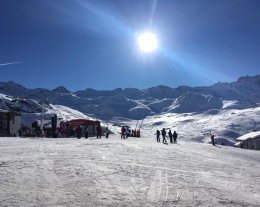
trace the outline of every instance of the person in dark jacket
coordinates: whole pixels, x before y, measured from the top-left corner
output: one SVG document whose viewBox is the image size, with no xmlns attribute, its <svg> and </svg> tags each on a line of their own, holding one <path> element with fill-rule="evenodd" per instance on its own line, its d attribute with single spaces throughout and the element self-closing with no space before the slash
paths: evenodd
<svg viewBox="0 0 260 207">
<path fill-rule="evenodd" d="M 20 128 L 18 132 L 19 133 L 19 137 L 22 137 L 22 130 Z"/>
<path fill-rule="evenodd" d="M 87 140 L 88 136 L 88 126 L 85 126 L 85 137 Z"/>
<path fill-rule="evenodd" d="M 173 135 L 171 131 L 172 130 L 169 130 L 168 135 L 170 139 L 170 143 L 173 143 Z"/>
<path fill-rule="evenodd" d="M 96 129 L 97 133 L 97 139 L 100 138 L 101 138 L 102 130 L 101 126 L 99 124 Z"/>
<path fill-rule="evenodd" d="M 167 144 L 166 137 L 166 131 L 164 127 L 162 130 L 163 144 Z"/>
<path fill-rule="evenodd" d="M 160 142 L 160 131 L 158 129 L 156 132 L 157 142 Z"/>
<path fill-rule="evenodd" d="M 109 131 L 108 127 L 107 126 L 105 130 L 105 134 L 106 138 L 108 138 L 110 133 L 110 129 Z"/>
<path fill-rule="evenodd" d="M 82 131 L 81 125 L 80 127 L 79 125 L 76 129 L 76 131 L 77 139 L 81 139 Z"/>
<path fill-rule="evenodd" d="M 173 134 L 174 143 L 177 144 L 177 139 L 178 135 L 175 130 Z"/>
<path fill-rule="evenodd" d="M 212 145 L 216 146 L 215 145 L 215 137 L 216 136 L 212 135 L 211 136 Z"/>
</svg>

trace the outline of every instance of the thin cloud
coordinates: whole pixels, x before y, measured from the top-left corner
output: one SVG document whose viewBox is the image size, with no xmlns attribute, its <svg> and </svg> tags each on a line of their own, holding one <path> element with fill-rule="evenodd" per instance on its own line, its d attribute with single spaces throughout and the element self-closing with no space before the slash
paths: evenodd
<svg viewBox="0 0 260 207">
<path fill-rule="evenodd" d="M 5 66 L 17 64 L 23 63 L 21 62 L 10 62 L 8 63 L 0 63 L 0 67 Z"/>
</svg>

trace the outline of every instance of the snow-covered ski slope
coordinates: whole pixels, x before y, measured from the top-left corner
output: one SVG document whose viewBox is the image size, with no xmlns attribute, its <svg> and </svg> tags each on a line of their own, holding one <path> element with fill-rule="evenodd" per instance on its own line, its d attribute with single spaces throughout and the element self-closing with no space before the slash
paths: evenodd
<svg viewBox="0 0 260 207">
<path fill-rule="evenodd" d="M 166 145 L 156 142 L 153 137 L 139 138 L 130 138 L 122 141 L 118 135 L 113 135 L 108 139 L 71 139 L 25 138 L 0 138 L 0 206 L 16 207 L 24 206 L 28 207 L 33 206 L 90 206 L 206 206 L 230 206 L 238 207 L 243 206 L 260 207 L 260 151 L 245 150 L 223 146 L 214 146 L 207 144 L 179 141 L 177 145 L 172 144 Z"/>
<path fill-rule="evenodd" d="M 233 146 L 236 141 L 236 138 L 252 131 L 260 130 L 260 107 L 241 108 L 235 109 L 236 101 L 223 101 L 223 109 L 211 109 L 203 112 L 183 113 L 175 113 L 171 112 L 148 116 L 138 122 L 135 120 L 122 117 L 115 117 L 111 120 L 107 121 L 103 120 L 103 124 L 108 126 L 114 132 L 120 132 L 120 128 L 111 126 L 114 124 L 117 125 L 130 125 L 133 129 L 141 127 L 141 133 L 145 136 L 154 136 L 154 134 L 157 129 L 161 130 L 163 128 L 176 130 L 180 138 L 186 141 L 205 142 L 209 142 L 210 134 L 214 134 L 218 142 L 216 143 Z M 45 124 L 50 126 L 51 115 L 54 113 L 58 115 L 58 121 L 67 121 L 73 119 L 80 119 L 84 118 L 89 119 L 94 119 L 94 116 L 85 114 L 79 111 L 63 105 L 43 104 L 43 106 L 36 101 L 31 99 L 17 99 L 13 97 L 2 94 L 0 94 L 0 108 L 6 110 L 15 109 L 22 112 L 22 123 L 31 127 L 31 123 L 36 120 L 41 120 L 41 115 L 42 107 L 44 107 L 45 115 Z M 187 104 L 192 106 L 192 103 Z"/>
</svg>

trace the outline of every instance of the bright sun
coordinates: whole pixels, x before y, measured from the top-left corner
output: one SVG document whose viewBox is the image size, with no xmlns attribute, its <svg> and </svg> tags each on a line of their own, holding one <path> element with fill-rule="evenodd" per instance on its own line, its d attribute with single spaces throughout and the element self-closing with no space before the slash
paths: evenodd
<svg viewBox="0 0 260 207">
<path fill-rule="evenodd" d="M 157 49 L 158 47 L 158 43 L 157 38 L 155 34 L 150 32 L 144 32 L 137 36 L 137 42 L 139 47 L 142 52 L 147 52 L 145 53 L 151 52 Z"/>
</svg>

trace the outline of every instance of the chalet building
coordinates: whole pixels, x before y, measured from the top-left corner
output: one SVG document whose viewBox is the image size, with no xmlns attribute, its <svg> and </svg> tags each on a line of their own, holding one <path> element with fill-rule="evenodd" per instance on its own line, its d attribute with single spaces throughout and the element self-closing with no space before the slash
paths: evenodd
<svg viewBox="0 0 260 207">
<path fill-rule="evenodd" d="M 240 145 L 238 145 L 242 148 L 247 149 L 260 150 L 260 131 L 254 131 L 256 132 L 251 132 L 244 135 L 238 138 L 237 137 L 237 141 L 239 141 Z"/>
<path fill-rule="evenodd" d="M 21 128 L 21 114 L 16 112 L 10 112 L 5 110 L 1 110 L 0 108 L 0 135 L 1 137 L 8 136 L 18 136 L 19 133 L 18 132 Z"/>
</svg>

